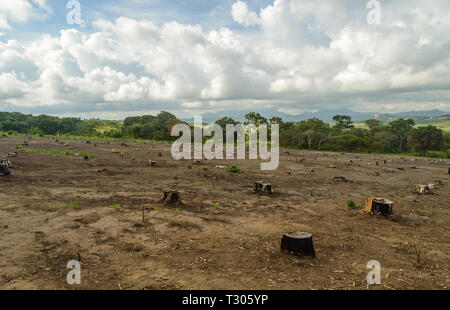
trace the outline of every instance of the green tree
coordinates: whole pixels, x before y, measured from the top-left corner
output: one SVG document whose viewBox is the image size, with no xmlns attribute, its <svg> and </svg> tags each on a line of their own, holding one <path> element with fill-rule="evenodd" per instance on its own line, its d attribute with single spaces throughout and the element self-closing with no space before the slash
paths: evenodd
<svg viewBox="0 0 450 310">
<path fill-rule="evenodd" d="M 238 123 L 235 120 L 229 117 L 224 117 L 214 122 L 217 124 L 222 127 L 223 131 L 224 130 L 226 129 L 226 125 L 231 124 L 231 125 L 235 125 Z"/>
<path fill-rule="evenodd" d="M 399 120 L 392 121 L 389 125 L 390 130 L 395 134 L 396 134 L 399 140 L 399 151 L 402 152 L 404 143 L 409 133 L 414 126 L 415 124 L 413 120 L 411 119 L 397 119 Z"/>
<path fill-rule="evenodd" d="M 245 124 L 254 124 L 257 126 L 261 124 L 267 124 L 268 122 L 267 118 L 266 118 L 259 113 L 253 112 L 251 112 L 245 115 Z"/>
<path fill-rule="evenodd" d="M 337 115 L 333 117 L 333 121 L 335 122 L 335 126 L 334 127 L 338 129 L 345 129 L 354 128 L 353 122 L 351 117 L 346 115 Z"/>
<path fill-rule="evenodd" d="M 412 129 L 408 137 L 408 144 L 415 150 L 422 153 L 425 156 L 428 150 L 439 150 L 443 147 L 444 143 L 444 138 L 443 131 L 434 126 L 430 126 L 415 128 Z"/>
<path fill-rule="evenodd" d="M 383 127 L 383 123 L 381 121 L 374 119 L 370 119 L 363 122 L 368 126 L 371 131 L 378 131 L 382 129 Z"/>
<path fill-rule="evenodd" d="M 276 124 L 280 125 L 280 127 L 283 125 L 283 121 L 281 117 L 273 117 L 270 119 L 270 123 L 272 124 Z"/>
</svg>

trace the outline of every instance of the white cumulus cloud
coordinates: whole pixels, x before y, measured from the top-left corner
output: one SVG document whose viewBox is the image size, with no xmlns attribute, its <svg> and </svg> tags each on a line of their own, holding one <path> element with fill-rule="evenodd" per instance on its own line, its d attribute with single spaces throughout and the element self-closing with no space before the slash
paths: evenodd
<svg viewBox="0 0 450 310">
<path fill-rule="evenodd" d="M 437 108 L 450 111 L 450 39 L 448 35 L 450 10 L 449 1 L 429 0 L 426 5 L 420 0 L 382 2 L 382 25 L 368 25 L 365 20 L 366 8 L 356 7 L 352 1 L 276 0 L 262 9 L 257 13 L 250 10 L 245 2 L 237 1 L 229 13 L 237 24 L 244 26 L 237 30 L 225 27 L 206 30 L 201 26 L 172 21 L 157 25 L 152 21 L 121 17 L 114 20 L 100 19 L 93 23 L 94 30 L 89 32 L 73 29 L 63 30 L 56 36 L 45 34 L 36 40 L 0 42 L 0 108 L 51 113 L 85 113 L 108 111 L 108 116 L 115 111 L 121 115 L 135 111 L 171 110 L 184 115 L 191 110 L 235 109 L 244 107 L 279 106 L 286 110 L 312 110 L 343 107 L 375 111 L 385 109 L 393 110 Z M 0 21 L 27 21 L 33 14 L 33 7 L 45 8 L 46 1 L 10 1 L 23 5 L 24 10 L 21 14 L 12 12 L 13 5 L 0 4 Z"/>
</svg>

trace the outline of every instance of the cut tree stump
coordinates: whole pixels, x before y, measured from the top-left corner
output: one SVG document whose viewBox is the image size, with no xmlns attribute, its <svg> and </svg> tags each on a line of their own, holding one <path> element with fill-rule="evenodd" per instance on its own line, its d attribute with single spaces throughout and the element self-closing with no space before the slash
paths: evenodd
<svg viewBox="0 0 450 310">
<path fill-rule="evenodd" d="M 312 234 L 305 232 L 297 232 L 295 233 L 283 234 L 281 242 L 281 250 L 297 256 L 309 256 L 316 257 L 313 244 L 312 238 Z"/>
<path fill-rule="evenodd" d="M 383 198 L 368 198 L 366 202 L 366 209 L 365 207 L 366 212 L 370 213 L 371 214 L 380 214 L 387 217 L 393 213 L 393 206 L 394 202 L 391 201 Z"/>
<path fill-rule="evenodd" d="M 273 187 L 271 184 L 262 182 L 263 181 L 257 181 L 255 182 L 254 183 L 254 190 L 255 192 L 264 193 L 268 193 L 272 194 L 274 191 L 273 192 Z"/>
<path fill-rule="evenodd" d="M 167 191 L 169 192 L 164 192 L 164 196 L 162 200 L 163 201 L 168 204 L 182 204 L 179 192 L 175 191 Z"/>
<path fill-rule="evenodd" d="M 0 175 L 2 175 L 9 176 L 11 173 L 7 166 L 5 165 L 0 165 Z"/>
<path fill-rule="evenodd" d="M 430 184 L 426 185 L 416 185 L 416 192 L 420 195 L 429 195 L 433 194 L 432 189 L 433 186 L 430 187 Z"/>
<path fill-rule="evenodd" d="M 347 182 L 347 179 L 345 177 L 341 176 L 335 176 L 334 178 L 334 182 Z"/>
</svg>

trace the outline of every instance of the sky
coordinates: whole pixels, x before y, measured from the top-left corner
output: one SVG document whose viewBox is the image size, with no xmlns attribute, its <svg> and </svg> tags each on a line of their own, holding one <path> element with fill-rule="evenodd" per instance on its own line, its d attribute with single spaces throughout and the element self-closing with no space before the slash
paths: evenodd
<svg viewBox="0 0 450 310">
<path fill-rule="evenodd" d="M 282 112 L 293 114 L 309 111 L 344 108 L 364 112 L 392 112 L 438 109 L 450 112 L 450 1 L 446 0 L 339 0 L 176 0 L 172 1 L 154 0 L 0 0 L 0 111 L 110 119 L 122 119 L 128 116 L 157 113 L 162 110 L 169 111 L 180 117 L 190 117 L 208 112 L 274 108 Z M 77 2 L 80 6 L 80 24 L 69 24 L 68 16 L 73 18 Z M 379 23 L 375 23 L 368 17 L 379 16 Z"/>
</svg>

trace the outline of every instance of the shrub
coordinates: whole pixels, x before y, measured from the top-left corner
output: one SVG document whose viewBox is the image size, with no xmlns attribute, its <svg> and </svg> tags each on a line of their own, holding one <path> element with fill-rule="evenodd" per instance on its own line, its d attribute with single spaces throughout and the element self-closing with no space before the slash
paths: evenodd
<svg viewBox="0 0 450 310">
<path fill-rule="evenodd" d="M 74 202 L 70 203 L 69 207 L 72 208 L 77 208 L 79 205 L 78 201 L 72 201 Z"/>
<path fill-rule="evenodd" d="M 352 200 L 350 199 L 351 200 L 347 200 L 346 204 L 348 208 L 361 208 L 362 205 L 360 203 L 356 203 Z"/>
<path fill-rule="evenodd" d="M 227 171 L 231 173 L 235 173 L 242 174 L 243 172 L 243 171 L 239 169 L 236 165 L 232 165 L 228 167 L 227 170 Z"/>
<path fill-rule="evenodd" d="M 112 205 L 115 211 L 120 211 L 120 205 L 118 203 L 114 202 Z"/>
</svg>

